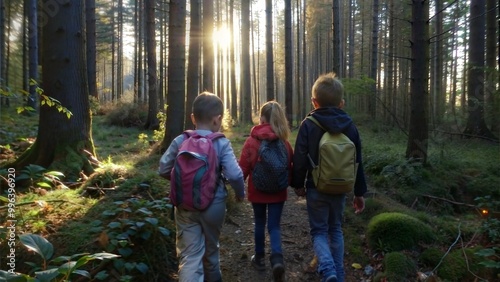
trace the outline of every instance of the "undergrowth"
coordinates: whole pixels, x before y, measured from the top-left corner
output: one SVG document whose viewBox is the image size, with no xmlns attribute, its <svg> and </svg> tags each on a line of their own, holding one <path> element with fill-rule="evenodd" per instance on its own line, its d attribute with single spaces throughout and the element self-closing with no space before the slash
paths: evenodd
<svg viewBox="0 0 500 282">
<path fill-rule="evenodd" d="M 153 281 L 162 276 L 174 279 L 176 264 L 174 242 L 175 229 L 171 217 L 171 207 L 168 202 L 168 182 L 156 174 L 160 155 L 151 149 L 161 132 L 144 131 L 138 126 L 144 118 L 139 108 L 125 106 L 98 109 L 101 115 L 93 117 L 93 136 L 98 157 L 102 164 L 95 174 L 79 180 L 78 184 L 67 187 L 55 184 L 45 188 L 46 194 L 33 189 L 18 194 L 16 215 L 19 219 L 16 229 L 17 234 L 37 233 L 51 241 L 58 256 L 78 253 L 107 251 L 121 256 L 105 267 L 115 270 L 115 278 L 125 281 Z M 474 262 L 494 272 L 500 270 L 498 263 L 500 238 L 500 173 L 500 152 L 497 144 L 468 139 L 448 139 L 434 134 L 430 139 L 428 164 L 424 165 L 405 160 L 406 136 L 398 130 L 372 122 L 361 121 L 359 128 L 363 144 L 364 165 L 369 184 L 365 212 L 355 216 L 350 209 L 346 209 L 344 231 L 346 242 L 346 253 L 355 261 L 371 264 L 385 248 L 379 245 L 371 254 L 365 250 L 366 240 L 364 236 L 368 222 L 380 213 L 395 212 L 409 215 L 432 227 L 437 238 L 435 242 L 422 246 L 436 251 L 422 253 L 419 269 L 431 271 L 440 263 L 464 261 L 457 253 L 445 260 L 447 249 L 462 250 L 456 238 L 475 248 L 467 252 L 474 256 Z M 15 119 L 3 112 L 0 133 L 3 148 L 8 147 L 13 156 L 21 152 L 14 149 L 19 139 L 34 136 L 34 117 L 21 116 Z M 250 126 L 229 126 L 233 122 L 228 120 L 223 132 L 231 141 L 236 156 L 240 156 L 241 148 L 250 131 Z M 44 182 L 43 173 L 30 175 L 33 185 Z M 19 259 L 30 259 L 32 255 L 19 247 Z M 7 234 L 5 224 L 0 233 L 0 242 L 5 242 Z M 235 210 L 235 203 L 228 200 L 228 215 Z M 23 132 L 15 131 L 18 124 L 25 124 L 28 130 Z M 293 147 L 297 130 L 293 130 L 290 140 Z M 6 205 L 5 198 L 1 198 L 1 207 Z M 3 255 L 6 245 L 2 244 L 0 248 Z M 445 266 L 440 273 L 448 273 Z M 1 267 L 6 268 L 1 257 Z"/>
</svg>

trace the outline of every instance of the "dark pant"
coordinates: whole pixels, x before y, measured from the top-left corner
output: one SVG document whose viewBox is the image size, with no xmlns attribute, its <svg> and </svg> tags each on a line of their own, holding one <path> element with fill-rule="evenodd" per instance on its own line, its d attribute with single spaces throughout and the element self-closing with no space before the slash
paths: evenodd
<svg viewBox="0 0 500 282">
<path fill-rule="evenodd" d="M 281 218 L 284 202 L 277 203 L 266 204 L 256 203 L 252 203 L 254 214 L 255 230 L 254 228 L 255 254 L 265 254 L 265 237 L 266 215 L 266 209 L 267 211 L 267 219 L 268 231 L 270 236 L 271 250 L 271 254 L 282 254 L 281 239 L 281 233 L 280 224 Z"/>
</svg>

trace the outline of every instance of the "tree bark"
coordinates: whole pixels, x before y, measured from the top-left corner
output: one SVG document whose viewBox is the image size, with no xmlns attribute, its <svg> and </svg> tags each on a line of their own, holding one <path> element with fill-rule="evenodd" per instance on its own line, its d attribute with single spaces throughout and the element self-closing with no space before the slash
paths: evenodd
<svg viewBox="0 0 500 282">
<path fill-rule="evenodd" d="M 292 45 L 292 21 L 291 0 L 285 0 L 285 107 L 286 115 L 288 122 L 289 126 L 293 126 L 293 68 Z"/>
<path fill-rule="evenodd" d="M 89 95 L 98 98 L 97 86 L 97 82 L 96 59 L 96 27 L 95 4 L 95 0 L 86 0 L 86 33 L 87 39 L 86 43 L 87 51 L 87 73 L 89 89 Z"/>
<path fill-rule="evenodd" d="M 0 91 L 4 90 L 6 86 L 5 81 L 5 67 L 6 63 L 5 62 L 6 58 L 5 49 L 5 2 L 2 0 L 0 0 Z M 4 105 L 4 102 L 7 98 L 2 95 L 0 98 L 0 105 Z"/>
<path fill-rule="evenodd" d="M 93 173 L 93 168 L 88 157 L 95 154 L 91 131 L 91 121 L 85 53 L 85 29 L 83 19 L 83 0 L 75 0 L 59 6 L 55 6 L 54 11 L 43 26 L 42 56 L 43 80 L 44 93 L 57 100 L 73 114 L 70 118 L 58 111 L 56 107 L 40 106 L 40 113 L 38 134 L 35 143 L 22 155 L 15 162 L 13 166 L 19 169 L 29 164 L 35 164 L 48 168 L 64 172 L 68 180 L 75 181 L 82 170 L 87 174 Z"/>
<path fill-rule="evenodd" d="M 412 60 L 411 67 L 411 110 L 410 117 L 409 134 L 406 152 L 406 158 L 415 160 L 425 164 L 427 160 L 428 138 L 428 84 L 429 62 L 429 28 L 428 24 L 429 12 L 429 0 L 412 0 L 412 7 L 411 56 Z"/>
<path fill-rule="evenodd" d="M 229 5 L 230 9 L 229 14 L 229 24 L 230 36 L 229 43 L 230 41 L 229 50 L 229 64 L 228 62 L 229 70 L 230 91 L 231 109 L 231 115 L 235 121 L 239 121 L 238 112 L 239 112 L 238 105 L 238 99 L 236 83 L 236 66 L 235 51 L 234 28 L 234 0 L 230 0 Z"/>
<path fill-rule="evenodd" d="M 29 0 L 28 15 L 28 31 L 29 65 L 29 80 L 32 80 L 38 82 L 38 31 L 37 8 L 37 0 Z M 36 86 L 34 83 L 30 83 L 29 92 L 29 97 L 27 105 L 38 111 L 39 102 L 38 95 L 36 92 Z"/>
<path fill-rule="evenodd" d="M 249 48 L 250 32 L 250 1 L 242 1 L 241 12 L 241 43 L 242 41 L 241 50 L 241 68 L 240 85 L 241 109 L 241 120 L 243 124 L 251 124 L 252 120 L 252 110 L 251 89 L 251 85 L 250 81 L 251 77 L 250 70 L 250 52 Z"/>
<path fill-rule="evenodd" d="M 157 117 L 158 109 L 157 69 L 156 46 L 156 37 L 155 30 L 156 32 L 155 15 L 155 0 L 145 0 L 146 24 L 146 45 L 148 68 L 148 105 L 148 115 L 147 120 L 144 126 L 145 129 L 155 130 L 159 128 L 159 121 Z"/>
<path fill-rule="evenodd" d="M 378 39 L 379 23 L 378 19 L 379 15 L 379 0 L 373 0 L 373 18 L 372 35 L 371 54 L 370 77 L 374 82 L 378 81 L 377 80 L 378 60 Z M 368 106 L 370 114 L 372 118 L 376 118 L 377 100 L 376 98 L 378 94 L 377 88 L 377 84 L 374 83 L 372 87 Z"/>
<path fill-rule="evenodd" d="M 498 80 L 498 73 L 495 69 L 497 63 L 496 59 L 497 51 L 496 53 L 497 35 L 497 26 L 496 19 L 498 7 L 496 7 L 497 1 L 493 0 L 487 0 L 486 15 L 486 25 L 487 30 L 486 39 L 486 64 L 487 68 L 486 93 L 486 113 L 487 121 L 490 126 L 492 132 L 500 133 L 500 110 L 497 105 L 498 105 L 499 97 L 497 93 L 496 83 Z"/>
<path fill-rule="evenodd" d="M 169 92 L 167 96 L 167 119 L 165 129 L 165 135 L 161 146 L 162 150 L 167 148 L 171 141 L 177 136 L 183 132 L 186 91 L 185 85 L 186 81 L 185 76 L 185 64 L 186 16 L 186 0 L 170 0 L 169 23 L 169 46 L 168 69 L 168 86 Z"/>
<path fill-rule="evenodd" d="M 187 93 L 185 119 L 186 128 L 193 128 L 194 126 L 190 117 L 192 112 L 191 107 L 194 100 L 199 93 L 199 67 L 202 35 L 201 32 L 201 5 L 200 0 L 190 0 L 190 31 L 189 40 L 190 38 L 189 47 L 188 63 L 187 78 Z"/>
<path fill-rule="evenodd" d="M 463 134 L 476 135 L 493 139 L 496 138 L 490 131 L 486 125 L 484 117 L 484 80 L 485 54 L 484 50 L 485 44 L 485 0 L 471 0 L 470 9 L 470 20 L 469 25 L 470 29 L 469 48 L 469 61 L 467 87 L 468 99 L 468 120 Z"/>
<path fill-rule="evenodd" d="M 203 61 L 203 83 L 202 90 L 212 92 L 214 91 L 214 57 L 213 36 L 214 14 L 213 1 L 208 1 L 204 0 L 203 3 Z"/>
<path fill-rule="evenodd" d="M 273 39 L 273 29 L 272 6 L 272 0 L 266 0 L 266 79 L 267 77 L 266 84 L 266 91 L 267 101 L 275 100 L 274 78 L 275 72 L 274 74 L 274 70 Z"/>
</svg>

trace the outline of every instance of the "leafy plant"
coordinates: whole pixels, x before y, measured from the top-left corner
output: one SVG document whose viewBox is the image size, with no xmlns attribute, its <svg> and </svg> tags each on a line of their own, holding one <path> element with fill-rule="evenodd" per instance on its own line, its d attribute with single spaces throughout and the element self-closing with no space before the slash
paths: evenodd
<svg viewBox="0 0 500 282">
<path fill-rule="evenodd" d="M 60 101 L 49 96 L 44 94 L 44 92 L 42 88 L 40 88 L 36 80 L 32 79 L 31 78 L 30 82 L 30 86 L 35 86 L 35 90 L 36 94 L 38 94 L 40 101 L 41 106 L 45 106 L 54 107 L 60 112 L 65 113 L 68 119 L 74 114 L 62 105 Z M 17 113 L 19 114 L 26 111 L 30 111 L 31 112 L 36 110 L 31 107 L 27 106 L 21 106 L 16 108 Z M 26 96 L 30 94 L 22 89 L 21 93 Z"/>
<path fill-rule="evenodd" d="M 480 264 L 488 268 L 491 268 L 500 269 L 500 247 L 494 247 L 490 248 L 482 249 L 475 253 L 478 256 L 483 258 L 485 259 L 478 264 Z"/>
<path fill-rule="evenodd" d="M 94 227 L 90 230 L 95 233 L 100 233 L 99 239 L 102 246 L 108 251 L 120 254 L 121 258 L 114 261 L 114 267 L 123 273 L 133 274 L 134 270 L 144 275 L 149 270 L 149 266 L 145 263 L 140 261 L 136 261 L 137 257 L 132 255 L 143 245 L 157 245 L 158 240 L 170 236 L 172 232 L 159 224 L 160 220 L 153 215 L 160 215 L 172 209 L 172 205 L 168 204 L 166 200 L 158 200 L 148 201 L 135 198 L 131 198 L 124 201 L 116 201 L 113 203 L 114 207 L 103 212 L 102 216 L 115 219 L 107 224 L 100 220 L 95 220 L 90 224 Z M 121 276 L 126 280 L 126 276 Z"/>
<path fill-rule="evenodd" d="M 64 177 L 64 173 L 57 171 L 48 171 L 43 167 L 38 165 L 30 164 L 28 166 L 24 167 L 16 178 L 16 182 L 19 181 L 27 180 L 29 187 L 36 188 L 34 187 L 49 188 L 59 186 L 63 188 L 67 188 L 61 181 L 60 177 Z"/>
<path fill-rule="evenodd" d="M 25 247 L 39 255 L 42 259 L 42 263 L 41 265 L 31 262 L 25 262 L 32 267 L 35 275 L 33 277 L 27 274 L 14 274 L 0 269 L 0 278 L 2 278 L 6 281 L 68 281 L 73 274 L 84 276 L 90 279 L 91 275 L 88 271 L 81 269 L 86 264 L 93 260 L 113 259 L 120 256 L 106 252 L 93 254 L 85 253 L 76 254 L 69 256 L 60 256 L 53 259 L 52 258 L 54 251 L 53 245 L 47 240 L 41 236 L 34 234 L 24 234 L 19 236 L 20 241 Z M 105 271 L 101 271 L 95 278 L 99 279 L 107 277 Z"/>
<path fill-rule="evenodd" d="M 489 194 L 488 196 L 474 198 L 477 203 L 477 205 L 481 210 L 481 212 L 485 219 L 481 227 L 481 231 L 488 236 L 489 240 L 493 243 L 497 243 L 500 242 L 500 220 L 493 216 L 494 213 L 498 213 L 500 209 L 500 201 L 492 198 Z"/>
</svg>

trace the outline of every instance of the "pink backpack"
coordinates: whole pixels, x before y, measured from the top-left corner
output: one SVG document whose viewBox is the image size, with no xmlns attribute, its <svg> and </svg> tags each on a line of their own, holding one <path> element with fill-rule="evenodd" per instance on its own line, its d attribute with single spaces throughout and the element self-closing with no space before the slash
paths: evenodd
<svg viewBox="0 0 500 282">
<path fill-rule="evenodd" d="M 206 136 L 202 136 L 192 129 L 184 131 L 185 139 L 182 143 L 177 154 L 171 174 L 170 183 L 171 181 L 170 199 L 173 205 L 182 208 L 189 210 L 205 210 L 211 203 L 215 194 L 218 179 L 220 175 L 217 168 L 219 164 L 217 154 L 213 146 L 213 142 L 216 138 L 225 137 L 223 133 L 217 132 L 212 133 Z"/>
</svg>

